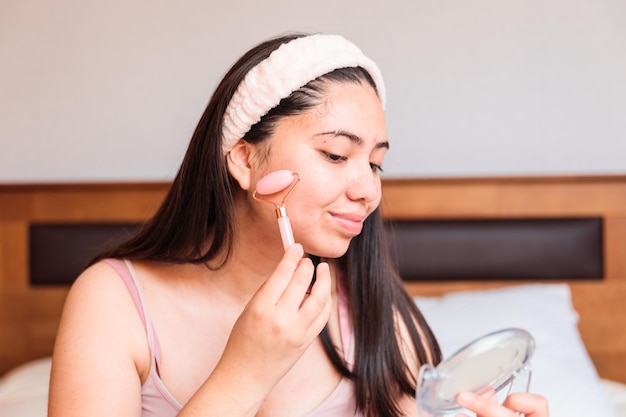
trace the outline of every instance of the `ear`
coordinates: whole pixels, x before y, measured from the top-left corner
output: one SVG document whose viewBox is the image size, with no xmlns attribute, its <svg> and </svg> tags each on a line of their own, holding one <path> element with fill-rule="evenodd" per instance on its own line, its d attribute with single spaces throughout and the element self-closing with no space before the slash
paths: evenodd
<svg viewBox="0 0 626 417">
<path fill-rule="evenodd" d="M 250 145 L 241 138 L 233 147 L 226 157 L 227 159 L 228 168 L 231 174 L 237 181 L 242 189 L 247 190 L 250 188 L 250 181 L 251 171 L 250 160 L 251 152 Z"/>
</svg>

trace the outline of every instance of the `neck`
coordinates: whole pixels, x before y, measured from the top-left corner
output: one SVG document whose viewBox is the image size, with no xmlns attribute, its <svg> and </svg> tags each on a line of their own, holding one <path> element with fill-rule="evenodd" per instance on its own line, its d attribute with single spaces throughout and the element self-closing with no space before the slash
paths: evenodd
<svg viewBox="0 0 626 417">
<path fill-rule="evenodd" d="M 235 298 L 247 302 L 264 282 L 268 279 L 282 258 L 284 252 L 278 234 L 278 225 L 274 228 L 261 226 L 268 220 L 258 219 L 242 197 L 235 205 L 235 237 L 231 256 L 227 263 L 220 269 L 212 272 L 215 284 Z"/>
</svg>

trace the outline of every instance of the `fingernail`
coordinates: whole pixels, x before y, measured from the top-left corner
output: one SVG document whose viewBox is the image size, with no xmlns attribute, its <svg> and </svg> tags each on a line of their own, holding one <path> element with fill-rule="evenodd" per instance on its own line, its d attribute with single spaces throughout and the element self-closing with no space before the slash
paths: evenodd
<svg viewBox="0 0 626 417">
<path fill-rule="evenodd" d="M 461 391 L 457 396 L 457 400 L 459 403 L 466 404 L 470 404 L 474 402 L 476 400 L 477 396 L 476 394 L 470 391 Z"/>
<path fill-rule="evenodd" d="M 329 266 L 327 262 L 320 262 L 317 267 L 319 268 L 323 268 L 325 271 L 329 271 Z"/>
</svg>

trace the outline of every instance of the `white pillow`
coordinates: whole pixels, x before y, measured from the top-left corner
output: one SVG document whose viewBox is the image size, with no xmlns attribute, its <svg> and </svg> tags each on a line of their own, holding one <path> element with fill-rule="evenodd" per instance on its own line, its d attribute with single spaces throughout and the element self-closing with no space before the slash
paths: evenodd
<svg viewBox="0 0 626 417">
<path fill-rule="evenodd" d="M 5 417 L 45 417 L 47 413 L 48 387 L 49 383 L 51 364 L 51 358 L 47 357 L 26 363 L 8 372 L 0 378 L 0 416 Z"/>
<path fill-rule="evenodd" d="M 603 387 L 593 364 L 585 348 L 577 328 L 578 316 L 572 305 L 569 286 L 565 284 L 538 284 L 509 287 L 504 289 L 456 292 L 440 297 L 416 297 L 415 301 L 429 323 L 439 341 L 445 358 L 463 346 L 477 338 L 493 331 L 511 327 L 523 328 L 532 334 L 536 343 L 536 350 L 531 362 L 533 370 L 530 391 L 541 394 L 549 400 L 551 417 L 589 417 L 593 416 L 618 417 Z"/>
</svg>

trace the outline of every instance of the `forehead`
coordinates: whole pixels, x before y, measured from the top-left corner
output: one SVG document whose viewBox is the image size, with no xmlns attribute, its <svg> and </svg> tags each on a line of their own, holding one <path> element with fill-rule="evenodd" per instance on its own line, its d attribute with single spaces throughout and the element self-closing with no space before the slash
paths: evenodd
<svg viewBox="0 0 626 417">
<path fill-rule="evenodd" d="M 302 123 L 307 124 L 326 131 L 347 130 L 362 138 L 374 137 L 378 140 L 387 140 L 385 113 L 374 88 L 364 82 L 360 84 L 340 82 L 331 82 L 326 86 L 323 97 L 319 104 L 303 114 Z"/>
</svg>

